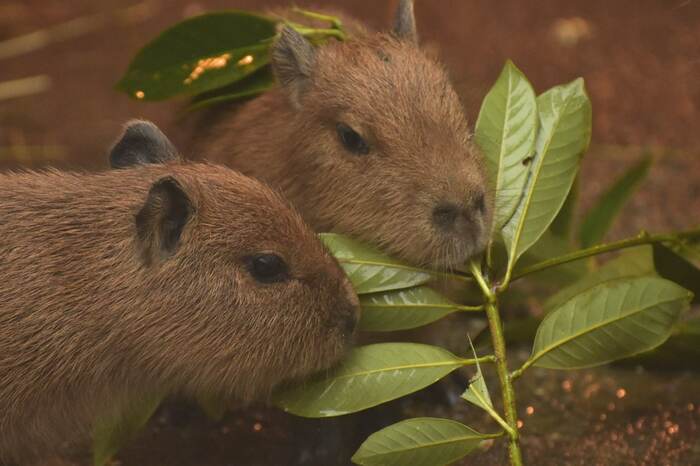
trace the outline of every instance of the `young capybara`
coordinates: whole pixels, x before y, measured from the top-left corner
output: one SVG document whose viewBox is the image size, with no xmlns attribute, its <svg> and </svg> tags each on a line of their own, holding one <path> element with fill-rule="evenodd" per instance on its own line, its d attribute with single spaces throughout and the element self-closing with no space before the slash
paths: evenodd
<svg viewBox="0 0 700 466">
<path fill-rule="evenodd" d="M 284 193 L 316 230 L 344 233 L 382 248 L 387 252 L 414 264 L 447 268 L 461 264 L 483 249 L 490 233 L 492 194 L 488 188 L 482 157 L 471 141 L 471 133 L 459 99 L 441 65 L 418 46 L 412 1 L 400 0 L 391 33 L 368 32 L 350 20 L 352 33 L 346 41 L 331 41 L 316 48 L 291 27 L 284 27 L 272 49 L 271 64 L 280 87 L 244 104 L 208 111 L 196 127 L 188 153 L 231 166 L 243 173 L 262 180 Z"/>
<path fill-rule="evenodd" d="M 0 173 L 0 464 L 32 460 L 55 451 L 60 443 L 87 439 L 97 418 L 118 413 L 127 404 L 164 393 L 225 397 L 247 400 L 265 398 L 276 384 L 328 368 L 345 353 L 359 313 L 357 298 L 342 270 L 296 212 L 269 188 L 232 170 L 212 165 L 173 163 L 135 166 L 92 175 L 57 171 Z M 163 142 L 152 135 L 158 130 L 144 123 L 132 124 L 112 152 L 112 163 L 146 160 L 138 151 L 164 152 Z"/>
</svg>

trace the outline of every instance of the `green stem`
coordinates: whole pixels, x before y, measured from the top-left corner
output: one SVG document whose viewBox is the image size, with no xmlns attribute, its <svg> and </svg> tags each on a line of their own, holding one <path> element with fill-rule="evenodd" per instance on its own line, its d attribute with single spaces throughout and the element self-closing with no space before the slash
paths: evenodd
<svg viewBox="0 0 700 466">
<path fill-rule="evenodd" d="M 511 372 L 510 377 L 511 381 L 515 380 L 521 376 L 525 370 L 531 366 L 534 362 L 534 360 L 528 359 L 520 368 Z"/>
<path fill-rule="evenodd" d="M 474 306 L 458 305 L 460 306 L 456 306 L 456 307 L 459 311 L 472 312 L 483 311 L 485 306 L 481 305 Z"/>
<path fill-rule="evenodd" d="M 509 427 L 508 433 L 509 439 L 509 454 L 511 466 L 522 466 L 522 457 L 519 444 L 519 434 L 517 424 L 517 414 L 514 390 L 508 372 L 505 342 L 502 325 L 499 313 L 497 296 L 487 284 L 478 265 L 472 261 L 470 268 L 486 299 L 486 310 L 494 351 L 495 363 L 501 387 L 506 422 Z"/>
<path fill-rule="evenodd" d="M 681 241 L 685 238 L 700 237 L 700 229 L 694 229 L 674 234 L 670 234 L 650 235 L 645 232 L 641 232 L 638 236 L 614 242 L 594 246 L 540 262 L 524 268 L 512 274 L 512 281 L 534 273 L 550 268 L 596 255 L 623 249 L 647 244 L 676 242 Z"/>
<path fill-rule="evenodd" d="M 461 360 L 461 363 L 466 366 L 469 365 L 475 365 L 478 363 L 492 363 L 496 361 L 496 357 L 493 355 L 488 355 L 483 357 L 475 358 L 466 358 Z"/>
<path fill-rule="evenodd" d="M 312 19 L 329 22 L 334 29 L 342 29 L 342 24 L 341 20 L 337 17 L 326 15 L 319 13 L 301 9 L 297 7 L 293 7 L 292 10 L 294 12 Z"/>
<path fill-rule="evenodd" d="M 502 437 L 507 433 L 503 431 L 499 432 L 490 434 L 481 434 L 480 437 L 484 439 L 494 439 Z"/>
<path fill-rule="evenodd" d="M 314 28 L 301 27 L 297 27 L 296 30 L 301 34 L 307 37 L 316 38 L 317 35 L 322 39 L 330 36 L 342 41 L 346 39 L 346 35 L 343 31 L 336 29 Z"/>
</svg>

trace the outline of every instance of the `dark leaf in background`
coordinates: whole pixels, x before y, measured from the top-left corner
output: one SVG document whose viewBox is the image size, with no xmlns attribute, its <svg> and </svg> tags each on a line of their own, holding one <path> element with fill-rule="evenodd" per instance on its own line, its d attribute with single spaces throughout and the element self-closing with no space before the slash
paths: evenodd
<svg viewBox="0 0 700 466">
<path fill-rule="evenodd" d="M 582 223 L 579 233 L 579 240 L 582 248 L 586 248 L 601 242 L 613 223 L 616 217 L 647 175 L 652 162 L 651 155 L 646 155 L 643 159 L 628 170 L 607 190 L 590 210 Z"/>
<path fill-rule="evenodd" d="M 141 50 L 132 61 L 126 73 L 117 85 L 117 88 L 140 100 L 161 100 L 181 94 L 191 95 L 223 87 L 248 76 L 267 64 L 269 59 L 269 47 L 276 33 L 276 21 L 257 15 L 236 11 L 206 14 L 186 20 L 165 31 Z"/>
</svg>

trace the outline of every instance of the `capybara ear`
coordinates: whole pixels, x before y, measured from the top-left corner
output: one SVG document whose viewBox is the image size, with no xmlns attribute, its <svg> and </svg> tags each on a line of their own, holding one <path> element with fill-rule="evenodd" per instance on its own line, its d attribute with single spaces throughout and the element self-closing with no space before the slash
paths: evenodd
<svg viewBox="0 0 700 466">
<path fill-rule="evenodd" d="M 142 250 L 144 259 L 147 264 L 158 259 L 166 259 L 174 254 L 180 245 L 182 232 L 187 223 L 195 214 L 195 209 L 192 202 L 180 183 L 173 177 L 169 176 L 160 179 L 151 186 L 146 201 L 135 217 L 137 238 Z"/>
<path fill-rule="evenodd" d="M 413 0 L 399 0 L 398 6 L 394 18 L 393 33 L 399 38 L 415 42 L 418 40 L 414 11 Z"/>
<path fill-rule="evenodd" d="M 299 33 L 290 26 L 285 25 L 280 32 L 280 36 L 273 46 L 271 56 L 271 62 L 275 76 L 282 87 L 286 89 L 293 106 L 300 108 L 300 98 L 308 86 L 315 63 L 315 50 L 313 45 Z"/>
<path fill-rule="evenodd" d="M 155 124 L 148 121 L 132 120 L 126 124 L 122 134 L 111 148 L 109 156 L 111 168 L 124 168 L 146 164 L 158 164 L 182 159 L 174 146 Z"/>
</svg>

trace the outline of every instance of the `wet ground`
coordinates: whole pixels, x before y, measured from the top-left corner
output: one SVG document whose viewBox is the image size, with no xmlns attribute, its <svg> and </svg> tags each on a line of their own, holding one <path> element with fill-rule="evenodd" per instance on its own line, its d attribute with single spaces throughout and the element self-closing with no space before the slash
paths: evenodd
<svg viewBox="0 0 700 466">
<path fill-rule="evenodd" d="M 473 121 L 481 100 L 507 58 L 512 58 L 539 91 L 583 75 L 594 106 L 593 145 L 583 164 L 582 203 L 588 207 L 607 184 L 648 150 L 657 158 L 650 175 L 610 234 L 611 239 L 635 233 L 641 228 L 658 231 L 694 226 L 700 223 L 700 3 L 696 0 L 589 0 L 521 2 L 514 0 L 446 0 L 439 2 L 418 1 L 416 9 L 422 41 L 439 52 L 449 69 Z M 87 0 L 4 0 L 0 5 L 0 83 L 32 76 L 25 96 L 9 97 L 0 85 L 0 168 L 55 166 L 93 169 L 106 167 L 105 151 L 125 120 L 135 117 L 149 118 L 177 137 L 175 122 L 180 103 L 142 104 L 112 90 L 134 52 L 163 28 L 187 16 L 208 10 L 232 7 L 251 9 L 287 2 L 240 0 L 191 1 Z M 532 371 L 517 382 L 525 458 L 533 465 L 700 465 L 700 376 L 690 371 L 658 372 L 626 367 L 575 372 Z M 263 407 L 234 411 L 219 422 L 210 421 L 196 411 L 175 404 L 160 412 L 144 434 L 117 459 L 124 466 L 177 465 L 345 465 L 357 445 L 372 431 L 409 415 L 435 415 L 458 419 L 486 431 L 493 428 L 478 410 L 452 401 L 464 386 L 453 382 L 446 387 L 355 416 L 319 421 L 297 419 Z M 395 1 L 359 0 L 346 3 L 345 8 L 377 27 L 387 24 Z M 504 464 L 505 450 L 496 442 L 462 463 L 472 465 Z M 452 325 L 443 325 L 445 340 L 461 339 Z M 341 4 L 319 0 L 298 5 Z"/>
</svg>

